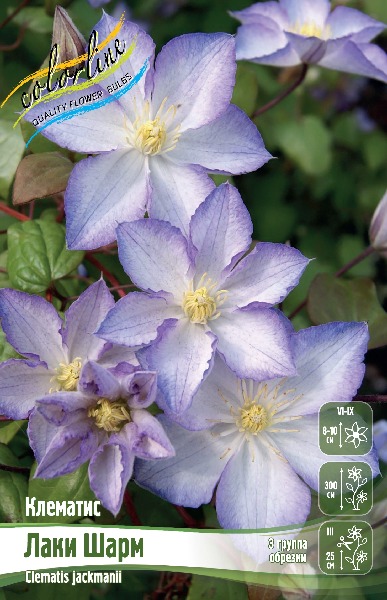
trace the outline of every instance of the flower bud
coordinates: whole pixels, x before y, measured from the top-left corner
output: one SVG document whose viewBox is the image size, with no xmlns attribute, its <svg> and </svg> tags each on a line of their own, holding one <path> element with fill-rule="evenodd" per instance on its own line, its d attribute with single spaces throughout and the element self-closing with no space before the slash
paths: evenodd
<svg viewBox="0 0 387 600">
<path fill-rule="evenodd" d="M 387 190 L 383 197 L 379 203 L 374 213 L 369 230 L 369 235 L 372 247 L 376 250 L 383 256 L 387 258 Z"/>
<path fill-rule="evenodd" d="M 62 7 L 57 6 L 55 10 L 53 28 L 53 34 L 52 45 L 57 44 L 59 53 L 59 62 L 64 62 L 76 58 L 85 53 L 86 41 L 82 35 L 75 26 L 68 14 Z M 75 69 L 84 65 L 84 62 L 73 69 L 69 69 L 70 74 L 72 75 Z"/>
</svg>

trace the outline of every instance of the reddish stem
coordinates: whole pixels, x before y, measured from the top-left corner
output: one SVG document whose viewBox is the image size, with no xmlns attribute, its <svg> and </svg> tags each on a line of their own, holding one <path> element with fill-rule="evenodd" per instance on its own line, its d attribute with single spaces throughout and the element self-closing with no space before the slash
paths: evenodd
<svg viewBox="0 0 387 600">
<path fill-rule="evenodd" d="M 134 526 L 135 525 L 141 526 L 142 524 L 137 512 L 137 511 L 132 498 L 127 489 L 124 494 L 123 502 L 127 513 L 131 520 Z"/>
<path fill-rule="evenodd" d="M 257 110 L 252 114 L 251 118 L 257 117 L 269 110 L 278 104 L 284 99 L 292 93 L 304 80 L 308 70 L 308 64 L 303 64 L 299 75 L 290 87 L 281 92 L 279 95 Z"/>
<path fill-rule="evenodd" d="M 28 216 L 26 216 L 15 210 L 11 208 L 2 202 L 0 202 L 0 211 L 1 211 L 21 221 L 26 221 L 30 220 Z"/>
<path fill-rule="evenodd" d="M 0 416 L 0 422 L 5 422 L 10 421 L 10 422 L 14 420 L 9 418 L 8 418 L 5 416 Z"/>
<path fill-rule="evenodd" d="M 354 401 L 360 401 L 368 403 L 387 403 L 387 395 L 357 395 L 354 397 Z"/>
<path fill-rule="evenodd" d="M 85 254 L 85 259 L 102 272 L 106 278 L 112 285 L 112 286 L 116 288 L 117 292 L 120 297 L 124 297 L 126 294 L 119 282 L 116 278 L 99 260 L 94 257 L 92 253 L 89 252 Z"/>
<path fill-rule="evenodd" d="M 29 474 L 30 471 L 29 468 L 24 467 L 20 467 L 4 465 L 0 464 L 0 471 L 5 471 L 12 472 Z"/>
<path fill-rule="evenodd" d="M 185 525 L 190 528 L 203 528 L 206 526 L 201 521 L 197 521 L 196 519 L 192 517 L 184 507 L 176 505 L 173 505 L 176 510 L 179 514 L 183 520 Z"/>
</svg>

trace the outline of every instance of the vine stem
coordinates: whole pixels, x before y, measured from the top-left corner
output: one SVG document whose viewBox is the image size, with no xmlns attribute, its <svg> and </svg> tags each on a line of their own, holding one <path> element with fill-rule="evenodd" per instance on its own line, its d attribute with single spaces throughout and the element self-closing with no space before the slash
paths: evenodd
<svg viewBox="0 0 387 600">
<path fill-rule="evenodd" d="M 278 104 L 288 96 L 298 87 L 299 87 L 304 80 L 306 76 L 308 70 L 309 64 L 303 64 L 299 75 L 295 81 L 291 85 L 291 86 L 284 90 L 277 96 L 257 110 L 251 115 L 251 119 L 259 116 L 266 112 Z"/>
<path fill-rule="evenodd" d="M 0 29 L 1 29 L 11 21 L 23 8 L 29 4 L 31 0 L 23 0 L 19 6 L 7 17 L 0 23 Z"/>
<path fill-rule="evenodd" d="M 85 259 L 102 272 L 106 278 L 112 285 L 116 289 L 119 296 L 123 298 L 126 294 L 122 288 L 119 282 L 116 278 L 99 260 L 95 258 L 91 252 L 86 252 Z"/>
<path fill-rule="evenodd" d="M 357 256 L 349 262 L 336 272 L 334 276 L 338 278 L 346 273 L 355 266 L 361 262 L 369 256 L 375 251 L 373 247 L 369 246 Z M 307 303 L 307 298 L 302 302 L 292 311 L 288 317 L 289 319 L 293 319 L 302 309 L 306 307 Z"/>
<path fill-rule="evenodd" d="M 356 395 L 354 399 L 352 400 L 356 401 L 360 401 L 368 403 L 387 403 L 387 395 Z"/>
<path fill-rule="evenodd" d="M 132 498 L 127 489 L 124 494 L 123 502 L 127 513 L 131 520 L 134 526 L 135 525 L 141 526 L 143 524 L 142 523 L 139 517 L 135 506 Z"/>
<path fill-rule="evenodd" d="M 0 211 L 1 211 L 21 221 L 25 221 L 30 220 L 29 217 L 11 208 L 2 202 L 0 202 Z"/>
</svg>

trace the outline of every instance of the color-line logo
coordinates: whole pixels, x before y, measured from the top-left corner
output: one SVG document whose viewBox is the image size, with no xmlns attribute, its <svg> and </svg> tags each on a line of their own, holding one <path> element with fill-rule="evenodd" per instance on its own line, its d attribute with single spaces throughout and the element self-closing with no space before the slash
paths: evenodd
<svg viewBox="0 0 387 600">
<path fill-rule="evenodd" d="M 137 41 L 135 37 L 127 48 L 125 40 L 121 41 L 118 36 L 124 22 L 124 13 L 115 27 L 102 42 L 98 44 L 98 32 L 94 29 L 90 35 L 88 44 L 87 53 L 73 59 L 58 64 L 60 49 L 58 44 L 54 44 L 51 49 L 48 67 L 35 72 L 24 79 L 14 88 L 3 102 L 1 108 L 12 95 L 26 83 L 31 80 L 35 82 L 30 93 L 22 92 L 21 101 L 24 110 L 15 122 L 14 127 L 34 108 L 34 118 L 30 119 L 37 130 L 26 143 L 27 148 L 35 136 L 54 123 L 59 123 L 89 111 L 95 110 L 116 100 L 129 91 L 141 78 L 145 74 L 148 64 L 148 58 L 134 76 L 129 73 L 119 73 L 119 77 L 112 83 L 105 88 L 97 85 L 118 70 L 132 54 L 135 49 Z M 52 102 L 66 94 L 71 94 L 71 98 L 54 104 Z M 62 71 L 58 78 L 53 82 L 54 73 Z M 86 74 L 86 80 L 80 80 L 81 74 Z M 41 110 L 37 113 L 36 108 L 41 104 Z M 107 45 L 114 40 L 113 48 Z M 74 93 L 86 91 L 84 95 Z M 41 83 L 41 78 L 46 78 L 45 82 Z M 90 93 L 86 90 L 94 86 Z M 68 85 L 71 79 L 73 84 Z"/>
</svg>

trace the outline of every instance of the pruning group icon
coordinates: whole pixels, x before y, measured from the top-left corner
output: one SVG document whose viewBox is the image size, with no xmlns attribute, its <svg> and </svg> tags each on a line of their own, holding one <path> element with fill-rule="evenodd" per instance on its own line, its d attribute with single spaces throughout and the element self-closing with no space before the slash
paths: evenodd
<svg viewBox="0 0 387 600">
<path fill-rule="evenodd" d="M 343 514 L 356 516 L 365 515 L 371 510 L 373 502 L 373 495 L 372 472 L 371 468 L 366 462 L 330 462 L 325 464 L 320 468 L 319 481 L 319 503 L 320 509 L 324 514 L 331 515 L 339 515 Z"/>
<path fill-rule="evenodd" d="M 320 448 L 326 455 L 357 455 L 361 456 L 367 454 L 372 449 L 372 409 L 368 404 L 361 402 L 351 402 L 350 404 L 329 402 L 323 405 L 319 414 L 319 438 Z"/>
<path fill-rule="evenodd" d="M 369 572 L 372 568 L 373 534 L 371 527 L 367 522 L 359 521 L 346 521 L 326 522 L 319 528 L 319 565 L 322 572 L 326 574 L 359 575 L 363 575 Z"/>
</svg>

